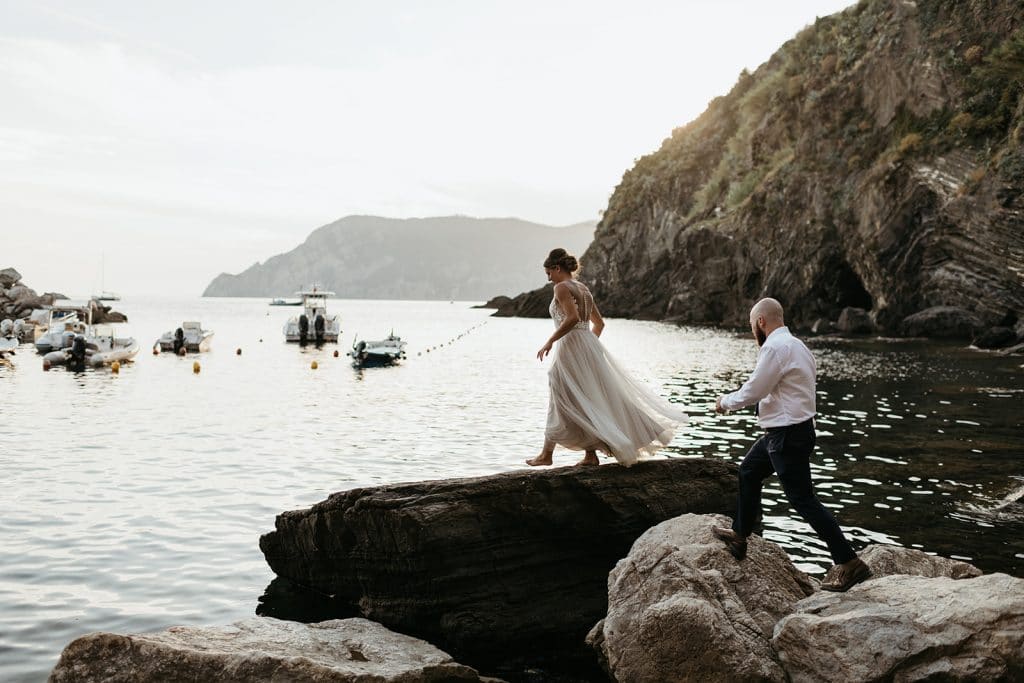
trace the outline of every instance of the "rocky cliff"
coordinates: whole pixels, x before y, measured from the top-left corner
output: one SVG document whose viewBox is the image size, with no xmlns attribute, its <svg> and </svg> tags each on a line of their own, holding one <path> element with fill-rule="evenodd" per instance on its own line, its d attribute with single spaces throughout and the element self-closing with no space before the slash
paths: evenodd
<svg viewBox="0 0 1024 683">
<path fill-rule="evenodd" d="M 605 315 L 745 326 L 750 305 L 761 296 L 775 296 L 786 306 L 790 322 L 807 327 L 820 318 L 835 322 L 845 308 L 864 309 L 873 328 L 892 333 L 966 335 L 994 326 L 1011 329 L 1024 315 L 1024 8 L 1017 0 L 864 0 L 841 13 L 821 18 L 783 46 L 752 74 L 744 72 L 728 94 L 713 101 L 699 118 L 671 133 L 659 150 L 640 159 L 616 188 L 584 258 L 582 279 L 590 283 Z M 523 296 L 506 309 L 510 312 L 545 314 L 526 305 Z M 904 325 L 906 317 L 928 311 Z"/>
<path fill-rule="evenodd" d="M 478 219 L 460 216 L 401 220 L 369 216 L 349 216 L 313 231 L 304 243 L 287 253 L 278 255 L 237 275 L 221 274 L 207 288 L 203 296 L 253 296 L 286 297 L 315 281 L 344 298 L 399 299 L 486 300 L 498 292 L 520 293 L 545 282 L 541 264 L 551 249 L 560 246 L 581 251 L 592 241 L 594 223 L 582 223 L 565 227 L 551 227 L 511 218 Z"/>
</svg>

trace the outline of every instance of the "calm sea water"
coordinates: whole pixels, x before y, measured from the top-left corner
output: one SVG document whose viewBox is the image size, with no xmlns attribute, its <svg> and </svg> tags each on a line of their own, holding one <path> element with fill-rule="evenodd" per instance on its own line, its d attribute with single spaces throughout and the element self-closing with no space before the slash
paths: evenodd
<svg viewBox="0 0 1024 683">
<path fill-rule="evenodd" d="M 539 449 L 546 410 L 546 368 L 533 356 L 552 328 L 548 320 L 499 319 L 461 302 L 332 301 L 330 310 L 343 315 L 343 343 L 316 349 L 284 344 L 280 326 L 297 308 L 268 307 L 263 299 L 140 299 L 119 302 L 144 350 L 116 376 L 108 370 L 42 372 L 40 359 L 29 346 L 14 358 L 14 368 L 0 368 L 0 520 L 0 681 L 43 681 L 66 643 L 91 631 L 142 632 L 180 624 L 223 624 L 251 615 L 271 576 L 256 543 L 280 511 L 309 506 L 337 490 L 384 483 L 486 474 L 516 469 Z M 891 542 L 970 560 L 984 569 L 1024 576 L 1024 410 L 1024 360 L 944 346 L 888 340 L 810 341 L 819 363 L 819 445 L 814 467 L 818 490 L 857 544 Z M 757 434 L 750 412 L 715 417 L 713 398 L 739 385 L 754 363 L 756 349 L 750 338 L 729 332 L 611 319 L 602 340 L 625 365 L 672 400 L 687 405 L 693 419 L 665 452 L 670 457 L 714 457 L 738 461 Z M 766 537 L 781 543 L 805 571 L 819 574 L 830 564 L 822 542 L 787 507 L 777 484 L 766 487 Z M 409 342 L 409 359 L 400 367 L 355 371 L 343 356 L 355 334 L 372 339 L 393 330 Z M 154 339 L 189 318 L 216 330 L 211 353 L 186 358 L 148 355 Z M 558 450 L 555 465 L 575 463 L 576 454 Z"/>
</svg>

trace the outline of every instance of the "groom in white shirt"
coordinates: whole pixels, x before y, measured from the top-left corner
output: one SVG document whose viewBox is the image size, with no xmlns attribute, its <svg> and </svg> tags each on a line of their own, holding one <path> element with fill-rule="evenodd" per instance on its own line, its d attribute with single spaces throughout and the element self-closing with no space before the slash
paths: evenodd
<svg viewBox="0 0 1024 683">
<path fill-rule="evenodd" d="M 813 356 L 804 344 L 790 333 L 784 322 L 782 305 L 774 299 L 766 298 L 755 304 L 750 313 L 751 329 L 760 348 L 754 372 L 739 390 L 721 397 L 716 401 L 716 411 L 721 413 L 755 405 L 759 424 L 766 432 L 750 449 L 740 466 L 738 508 L 732 529 L 714 528 L 714 533 L 739 561 L 746 555 L 746 540 L 761 515 L 761 493 L 763 480 L 776 472 L 789 502 L 826 544 L 836 566 L 829 570 L 822 584 L 823 590 L 844 591 L 871 575 L 869 567 L 857 557 L 832 514 L 823 506 L 814 493 L 809 462 L 816 438 L 814 425 L 816 366 Z"/>
</svg>

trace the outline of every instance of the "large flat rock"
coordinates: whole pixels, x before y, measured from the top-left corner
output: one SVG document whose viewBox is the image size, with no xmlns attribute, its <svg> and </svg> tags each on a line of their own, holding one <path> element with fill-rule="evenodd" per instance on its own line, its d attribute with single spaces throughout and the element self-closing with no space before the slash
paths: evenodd
<svg viewBox="0 0 1024 683">
<path fill-rule="evenodd" d="M 607 574 L 649 527 L 684 513 L 731 513 L 736 497 L 735 466 L 710 458 L 647 461 L 627 469 L 616 465 L 520 471 L 479 478 L 403 484 L 339 492 L 309 509 L 279 514 L 275 531 L 261 537 L 260 546 L 276 574 L 331 596 L 331 603 L 355 605 L 362 615 L 434 643 L 471 664 L 579 656 L 594 658 L 583 643 L 589 628 L 607 613 Z"/>
<path fill-rule="evenodd" d="M 334 620 L 310 625 L 256 617 L 227 626 L 205 627 L 174 627 L 158 633 L 130 635 L 97 632 L 77 639 L 67 646 L 49 678 L 50 683 L 151 683 L 171 681 L 215 681 L 227 683 L 262 683 L 266 681 L 337 683 L 433 683 L 482 680 L 474 669 L 457 663 L 446 653 L 424 641 L 390 631 L 379 624 L 363 619 Z"/>
</svg>

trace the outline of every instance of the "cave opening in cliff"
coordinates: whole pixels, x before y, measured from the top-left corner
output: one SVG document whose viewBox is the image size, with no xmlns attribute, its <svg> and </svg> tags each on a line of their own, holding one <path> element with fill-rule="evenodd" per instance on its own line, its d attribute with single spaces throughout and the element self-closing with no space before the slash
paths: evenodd
<svg viewBox="0 0 1024 683">
<path fill-rule="evenodd" d="M 823 288 L 826 300 L 831 308 L 838 312 L 847 307 L 855 307 L 870 311 L 873 306 L 873 299 L 864 286 L 862 280 L 848 263 L 842 259 L 837 259 L 824 268 L 824 277 Z"/>
</svg>

